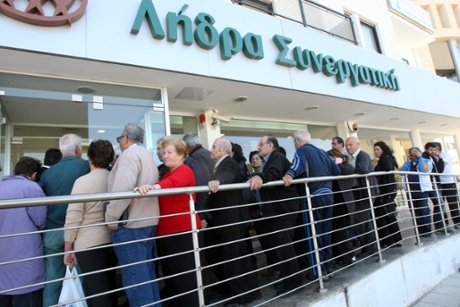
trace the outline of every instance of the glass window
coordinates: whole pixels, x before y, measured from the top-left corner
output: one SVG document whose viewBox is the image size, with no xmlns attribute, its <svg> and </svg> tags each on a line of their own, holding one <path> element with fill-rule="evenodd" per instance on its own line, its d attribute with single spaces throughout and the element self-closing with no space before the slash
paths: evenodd
<svg viewBox="0 0 460 307">
<path fill-rule="evenodd" d="M 361 29 L 363 36 L 363 42 L 364 46 L 363 47 L 369 50 L 372 50 L 376 52 L 381 54 L 382 53 L 378 37 L 377 32 L 374 26 L 368 24 L 363 22 L 361 22 Z"/>
<path fill-rule="evenodd" d="M 127 123 L 133 123 L 142 127 L 145 131 L 144 146 L 156 157 L 156 139 L 166 134 L 164 113 L 161 107 L 159 111 L 154 110 L 153 106 L 164 106 L 161 97 L 161 89 L 129 87 L 127 86 L 68 80 L 42 78 L 27 76 L 8 76 L 7 87 L 0 88 L 6 94 L 0 97 L 1 110 L 7 123 L 1 127 L 0 134 L 7 126 L 11 132 L 6 139 L 8 144 L 1 144 L 0 151 L 0 159 L 3 155 L 12 157 L 6 161 L 0 162 L 8 164 L 8 169 L 12 170 L 19 158 L 26 155 L 35 157 L 43 162 L 45 151 L 50 148 L 59 148 L 59 139 L 63 134 L 75 133 L 83 138 L 83 153 L 86 154 L 87 148 L 91 141 L 99 139 L 109 140 L 114 145 L 118 145 L 116 139 L 120 134 Z"/>
</svg>

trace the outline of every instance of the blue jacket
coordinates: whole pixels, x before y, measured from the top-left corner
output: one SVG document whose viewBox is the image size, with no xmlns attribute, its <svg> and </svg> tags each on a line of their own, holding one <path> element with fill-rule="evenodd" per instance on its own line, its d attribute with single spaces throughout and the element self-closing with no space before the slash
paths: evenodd
<svg viewBox="0 0 460 307">
<path fill-rule="evenodd" d="M 324 150 L 318 148 L 311 144 L 305 144 L 296 150 L 293 162 L 291 164 L 290 169 L 285 173 L 296 179 L 301 178 L 332 176 L 339 175 L 341 172 L 339 168 Z M 308 184 L 311 193 L 312 194 L 319 190 L 326 188 L 332 190 L 332 182 L 330 180 L 326 181 L 312 182 Z"/>
</svg>

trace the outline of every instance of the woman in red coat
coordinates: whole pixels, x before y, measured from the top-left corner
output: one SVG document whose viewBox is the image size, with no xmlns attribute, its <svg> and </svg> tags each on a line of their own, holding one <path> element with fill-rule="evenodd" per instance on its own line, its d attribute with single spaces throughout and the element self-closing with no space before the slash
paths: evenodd
<svg viewBox="0 0 460 307">
<path fill-rule="evenodd" d="M 169 278 L 165 279 L 165 292 L 168 297 L 177 295 L 192 290 L 197 289 L 197 283 L 196 274 L 194 271 L 187 273 L 181 274 L 180 273 L 189 271 L 196 270 L 193 248 L 191 214 L 189 204 L 191 195 L 187 194 L 178 194 L 174 195 L 159 196 L 160 218 L 156 233 L 156 239 L 159 256 L 167 258 L 161 259 L 161 268 L 164 276 Z M 187 156 L 187 148 L 185 142 L 178 138 L 174 137 L 168 137 L 161 142 L 163 163 L 169 169 L 155 185 L 144 185 L 134 189 L 142 194 L 146 194 L 149 190 L 170 188 L 189 187 L 195 186 L 195 179 L 193 171 L 183 163 Z M 198 293 L 195 291 L 191 293 L 182 295 L 168 301 L 168 306 L 199 306 Z M 197 228 L 201 228 L 201 222 L 197 213 L 193 217 L 196 222 Z M 164 237 L 164 235 L 176 234 L 176 235 Z M 177 253 L 181 254 L 176 256 L 169 256 Z M 167 277 L 176 274 L 180 275 L 173 277 Z M 195 194 L 192 194 L 193 199 L 195 202 Z"/>
</svg>

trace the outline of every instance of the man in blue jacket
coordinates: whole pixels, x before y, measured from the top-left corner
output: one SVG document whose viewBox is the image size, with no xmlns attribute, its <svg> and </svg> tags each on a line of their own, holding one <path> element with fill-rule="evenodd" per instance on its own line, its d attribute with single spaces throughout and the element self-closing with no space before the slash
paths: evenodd
<svg viewBox="0 0 460 307">
<path fill-rule="evenodd" d="M 340 169 L 324 150 L 318 148 L 311 144 L 311 137 L 309 132 L 305 130 L 299 130 L 294 133 L 294 141 L 296 150 L 294 159 L 289 169 L 282 178 L 286 186 L 290 186 L 294 178 L 303 178 L 333 176 L 340 174 Z M 331 245 L 333 201 L 332 184 L 331 180 L 308 182 L 308 186 L 311 196 L 315 226 L 317 236 L 321 267 L 324 276 L 332 272 L 332 249 Z M 312 277 L 317 277 L 316 262 L 314 258 L 313 249 L 309 227 L 311 226 L 306 205 L 306 199 L 301 201 L 304 212 L 304 217 L 306 236 L 310 251 L 310 263 L 312 267 L 311 271 Z M 298 189 L 300 195 L 305 194 Z M 333 277 L 330 274 L 328 278 Z"/>
</svg>

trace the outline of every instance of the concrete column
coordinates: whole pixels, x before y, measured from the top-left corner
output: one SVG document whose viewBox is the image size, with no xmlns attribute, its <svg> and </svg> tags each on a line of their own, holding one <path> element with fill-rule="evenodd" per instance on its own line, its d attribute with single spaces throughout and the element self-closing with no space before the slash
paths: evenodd
<svg viewBox="0 0 460 307">
<path fill-rule="evenodd" d="M 419 129 L 415 129 L 411 130 L 410 134 L 413 147 L 419 147 L 423 152 L 423 145 Z"/>
<path fill-rule="evenodd" d="M 454 133 L 455 147 L 456 145 L 457 155 L 459 155 L 460 157 L 460 133 L 456 133 L 455 135 Z M 448 150 L 444 148 L 443 148 L 443 150 Z"/>
<path fill-rule="evenodd" d="M 394 135 L 391 135 L 390 137 L 391 141 L 391 145 L 390 145 L 394 152 L 394 155 L 397 161 L 399 166 L 400 166 L 406 161 L 402 158 L 405 156 L 404 148 L 402 146 L 400 141 L 398 141 Z"/>
<path fill-rule="evenodd" d="M 355 122 L 343 122 L 336 124 L 336 126 L 337 136 L 341 136 L 345 141 L 347 137 L 353 136 L 357 137 L 357 133 L 352 131 L 352 127 L 354 123 Z"/>
<path fill-rule="evenodd" d="M 199 130 L 199 135 L 202 141 L 202 146 L 208 149 L 210 149 L 211 148 L 214 141 L 221 136 L 220 124 L 212 118 L 213 110 L 209 110 L 205 112 L 204 111 L 205 118 L 205 122 L 201 123 L 199 123 L 198 132 Z"/>
<path fill-rule="evenodd" d="M 455 70 L 458 81 L 460 84 L 460 54 L 457 42 L 455 39 L 451 39 L 448 41 L 448 45 L 449 49 L 451 55 Z"/>
</svg>

